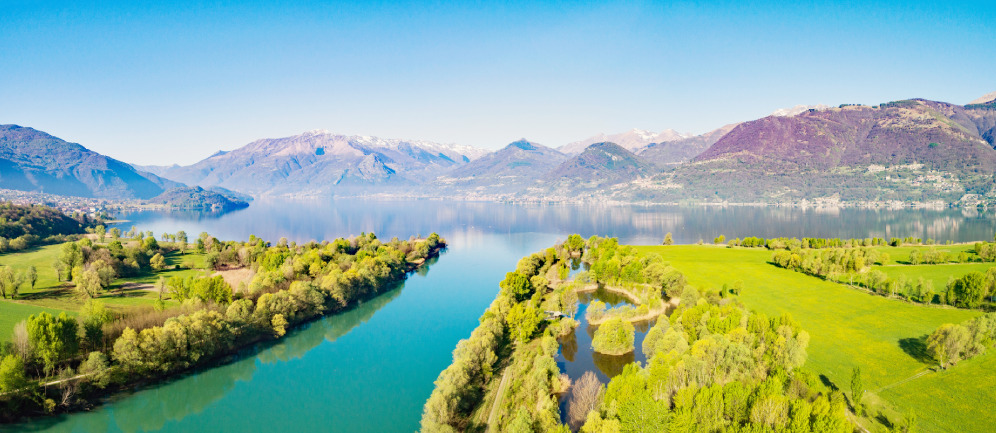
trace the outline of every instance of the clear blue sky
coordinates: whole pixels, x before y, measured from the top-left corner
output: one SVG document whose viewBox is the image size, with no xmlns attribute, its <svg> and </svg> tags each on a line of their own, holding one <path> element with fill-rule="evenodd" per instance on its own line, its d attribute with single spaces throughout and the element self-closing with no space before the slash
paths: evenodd
<svg viewBox="0 0 996 433">
<path fill-rule="evenodd" d="M 553 147 L 601 132 L 612 133 L 634 128 L 704 132 L 731 122 L 760 118 L 776 109 L 801 104 L 875 103 L 912 97 L 963 103 L 996 89 L 996 6 L 991 2 L 791 2 L 618 2 L 578 4 L 534 1 L 498 3 L 448 2 L 205 2 L 88 1 L 56 2 L 0 0 L 0 122 L 31 126 L 120 159 L 141 164 L 193 163 L 220 149 L 233 149 L 258 138 L 288 136 L 319 127 L 342 133 L 431 140 L 497 148 L 522 136 Z"/>
</svg>

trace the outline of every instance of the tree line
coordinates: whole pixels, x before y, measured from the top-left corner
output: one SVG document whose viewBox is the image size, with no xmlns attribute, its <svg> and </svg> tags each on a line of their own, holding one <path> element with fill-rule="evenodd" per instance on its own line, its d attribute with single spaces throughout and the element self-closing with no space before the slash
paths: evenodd
<svg viewBox="0 0 996 433">
<path fill-rule="evenodd" d="M 959 278 L 951 277 L 944 287 L 936 288 L 934 282 L 920 277 L 916 279 L 901 275 L 893 279 L 884 272 L 870 268 L 875 264 L 882 264 L 889 261 L 889 255 L 870 248 L 831 248 L 822 250 L 807 249 L 781 250 L 774 252 L 771 262 L 775 265 L 838 283 L 863 287 L 875 294 L 887 297 L 898 297 L 913 302 L 928 304 L 944 304 L 966 308 L 989 307 L 992 303 L 992 297 L 996 295 L 996 267 L 985 272 L 971 272 Z M 910 264 L 945 263 L 948 254 L 932 249 L 925 251 L 911 251 Z"/>
<path fill-rule="evenodd" d="M 386 291 L 446 245 L 436 233 L 424 239 L 380 241 L 371 233 L 348 239 L 298 245 L 281 241 L 276 246 L 252 236 L 249 242 L 219 242 L 206 235 L 203 248 L 233 262 L 217 261 L 214 266 L 230 265 L 238 260 L 256 272 L 255 290 L 234 291 L 219 277 L 205 277 L 182 282 L 191 295 L 181 305 L 135 321 L 129 316 L 113 317 L 97 299 L 88 297 L 78 317 L 42 313 L 30 316 L 23 326 L 15 327 L 13 342 L 0 345 L 0 400 L 5 407 L 4 417 L 7 421 L 21 413 L 71 410 L 87 403 L 79 395 L 92 395 L 182 371 L 260 340 L 282 337 L 294 325 L 340 310 L 354 302 Z M 88 271 L 100 276 L 96 263 L 103 260 L 105 268 L 129 267 L 129 260 L 136 260 L 126 249 L 133 248 L 147 257 L 158 246 L 151 235 L 140 244 L 114 252 L 117 246 L 99 247 L 83 240 L 65 245 L 60 260 L 83 272 L 67 273 L 80 285 Z M 36 386 L 59 378 L 72 378 L 53 388 Z M 240 258 L 238 251 L 248 254 Z"/>
</svg>

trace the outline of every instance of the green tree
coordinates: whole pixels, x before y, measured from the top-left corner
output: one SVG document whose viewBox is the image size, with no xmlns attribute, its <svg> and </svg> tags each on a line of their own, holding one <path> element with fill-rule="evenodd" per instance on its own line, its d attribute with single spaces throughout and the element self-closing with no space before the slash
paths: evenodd
<svg viewBox="0 0 996 433">
<path fill-rule="evenodd" d="M 977 308 L 987 293 L 989 284 L 985 275 L 979 272 L 970 272 L 955 282 L 954 287 L 954 292 L 959 305 L 971 308 Z"/>
<path fill-rule="evenodd" d="M 673 241 L 672 232 L 667 232 L 662 243 L 664 245 L 673 245 Z"/>
<path fill-rule="evenodd" d="M 26 274 L 27 282 L 31 285 L 29 286 L 33 291 L 37 282 L 38 276 L 37 270 L 35 266 L 32 265 L 27 268 Z"/>
<path fill-rule="evenodd" d="M 952 324 L 943 324 L 934 331 L 927 339 L 927 346 L 928 352 L 934 359 L 938 361 L 939 366 L 945 369 L 956 364 L 962 359 L 962 354 L 971 341 L 971 336 L 966 328 L 960 325 Z"/>
<path fill-rule="evenodd" d="M 17 354 L 8 354 L 0 362 L 0 392 L 5 393 L 14 391 L 22 388 L 27 385 L 23 360 Z"/>
<path fill-rule="evenodd" d="M 83 329 L 83 338 L 88 348 L 95 349 L 101 345 L 103 338 L 103 325 L 110 322 L 112 319 L 110 312 L 102 302 L 96 299 L 88 299 L 84 304 L 79 313 L 79 321 L 82 325 Z"/>
<path fill-rule="evenodd" d="M 185 231 L 178 231 L 175 236 L 181 253 L 185 253 L 188 243 L 188 239 L 187 235 Z"/>
<path fill-rule="evenodd" d="M 500 283 L 500 287 L 515 298 L 515 302 L 520 302 L 528 298 L 532 295 L 533 291 L 529 278 L 524 275 L 517 272 L 508 272 L 504 280 Z"/>
<path fill-rule="evenodd" d="M 600 353 L 614 355 L 619 355 L 627 353 L 634 349 L 635 333 L 635 329 L 634 325 L 619 318 L 611 318 L 600 325 L 596 330 L 591 344 L 593 349 Z"/>
<path fill-rule="evenodd" d="M 154 271 L 161 271 L 166 267 L 165 259 L 162 254 L 156 252 L 150 260 L 150 265 Z"/>
<path fill-rule="evenodd" d="M 99 273 L 96 271 L 91 269 L 80 272 L 75 278 L 75 285 L 77 293 L 82 297 L 90 299 L 97 297 L 103 288 L 103 285 Z"/>
<path fill-rule="evenodd" d="M 11 268 L 7 266 L 0 266 L 0 293 L 2 293 L 3 298 L 8 298 L 6 297 L 15 298 L 17 291 L 17 280 L 16 276 Z"/>
<path fill-rule="evenodd" d="M 220 276 L 216 276 L 208 278 L 201 278 L 194 280 L 191 289 L 191 294 L 205 301 L 212 301 L 221 304 L 226 304 L 231 302 L 232 296 L 232 290 L 229 284 Z"/>
<path fill-rule="evenodd" d="M 46 371 L 50 373 L 58 362 L 75 353 L 78 349 L 77 324 L 76 320 L 68 316 L 64 312 L 55 317 L 45 311 L 37 315 L 31 315 L 28 320 L 27 327 L 29 340 L 34 348 L 37 355 L 41 357 Z"/>
<path fill-rule="evenodd" d="M 584 248 L 585 244 L 585 240 L 581 236 L 577 234 L 573 234 L 568 236 L 567 240 L 564 245 L 567 250 L 572 253 L 577 252 L 581 252 Z"/>
<path fill-rule="evenodd" d="M 543 319 L 543 311 L 525 303 L 517 303 L 510 309 L 506 319 L 506 323 L 510 331 L 511 336 L 517 341 L 523 343 L 527 342 L 532 339 Z"/>
<path fill-rule="evenodd" d="M 853 405 L 856 409 L 860 407 L 864 391 L 860 367 L 854 366 L 852 369 L 851 388 Z"/>
<path fill-rule="evenodd" d="M 81 247 L 78 243 L 72 242 L 67 242 L 62 245 L 60 252 L 59 259 L 65 266 L 65 268 L 70 270 L 76 267 L 82 267 L 84 263 L 84 259 Z M 72 275 L 70 274 L 68 279 L 72 280 Z"/>
<path fill-rule="evenodd" d="M 98 237 L 98 241 L 102 243 L 104 241 L 106 234 L 106 229 L 104 225 L 97 225 L 94 229 L 94 231 Z"/>
</svg>

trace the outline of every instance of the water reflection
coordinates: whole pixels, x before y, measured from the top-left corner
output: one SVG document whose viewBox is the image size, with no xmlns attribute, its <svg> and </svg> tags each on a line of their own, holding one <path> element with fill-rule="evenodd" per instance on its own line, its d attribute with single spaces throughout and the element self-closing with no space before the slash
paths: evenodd
<svg viewBox="0 0 996 433">
<path fill-rule="evenodd" d="M 206 214 L 189 211 L 168 212 L 154 211 L 136 212 L 120 216 L 129 220 L 119 225 L 127 229 L 132 225 L 157 232 L 174 231 L 181 227 L 191 234 L 206 231 L 222 239 L 243 239 L 252 233 L 270 240 L 284 236 L 300 242 L 325 239 L 373 231 L 383 238 L 438 232 L 454 240 L 471 242 L 482 233 L 581 233 L 584 237 L 596 234 L 615 236 L 628 243 L 658 244 L 667 232 L 672 232 L 676 243 L 694 243 L 701 239 L 708 241 L 721 234 L 729 239 L 748 236 L 831 237 L 896 237 L 914 236 L 926 239 L 961 241 L 989 239 L 995 220 L 993 210 L 961 209 L 928 210 L 924 209 L 885 210 L 821 208 L 638 206 L 580 205 L 539 205 L 492 203 L 488 202 L 331 200 L 261 200 L 254 201 L 249 208 L 223 214 Z"/>
</svg>

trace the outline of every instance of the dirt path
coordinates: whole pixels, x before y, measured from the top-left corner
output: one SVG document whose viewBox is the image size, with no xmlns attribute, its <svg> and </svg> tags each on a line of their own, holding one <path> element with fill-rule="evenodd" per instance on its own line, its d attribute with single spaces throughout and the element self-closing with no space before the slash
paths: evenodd
<svg viewBox="0 0 996 433">
<path fill-rule="evenodd" d="M 492 406 L 487 423 L 488 425 L 487 432 L 495 432 L 497 427 L 495 426 L 498 407 L 503 399 L 509 376 L 510 376 L 508 367 L 503 372 L 502 377 L 495 400 Z"/>
</svg>

